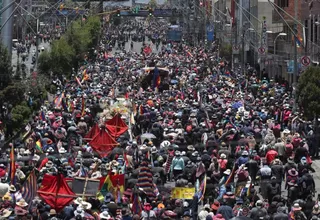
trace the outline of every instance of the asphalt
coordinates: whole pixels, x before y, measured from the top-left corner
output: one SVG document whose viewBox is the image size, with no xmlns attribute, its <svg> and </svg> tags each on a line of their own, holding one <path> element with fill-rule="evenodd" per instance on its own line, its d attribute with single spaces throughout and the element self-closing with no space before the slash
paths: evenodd
<svg viewBox="0 0 320 220">
<path fill-rule="evenodd" d="M 27 58 L 24 63 L 26 64 L 27 70 L 27 75 L 31 74 L 30 73 L 30 69 L 33 68 L 34 65 L 32 63 L 32 57 L 36 50 L 36 47 L 32 45 L 30 49 L 30 53 L 29 53 Z M 17 56 L 17 51 L 15 48 L 12 52 L 12 62 L 13 72 L 15 72 L 17 64 L 18 54 Z M 42 43 L 39 45 L 39 49 L 41 49 L 43 47 L 46 49 L 44 50 L 49 50 L 50 48 L 50 44 L 46 42 L 47 43 Z M 20 54 L 19 60 L 21 65 L 23 63 Z M 40 55 L 41 51 L 39 54 Z"/>
</svg>

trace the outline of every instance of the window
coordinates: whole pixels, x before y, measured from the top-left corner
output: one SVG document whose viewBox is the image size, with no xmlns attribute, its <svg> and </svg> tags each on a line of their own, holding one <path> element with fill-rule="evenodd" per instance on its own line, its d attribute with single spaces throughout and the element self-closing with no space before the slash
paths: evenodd
<svg viewBox="0 0 320 220">
<path fill-rule="evenodd" d="M 277 5 L 282 8 L 287 7 L 289 7 L 289 0 L 277 0 Z"/>
</svg>

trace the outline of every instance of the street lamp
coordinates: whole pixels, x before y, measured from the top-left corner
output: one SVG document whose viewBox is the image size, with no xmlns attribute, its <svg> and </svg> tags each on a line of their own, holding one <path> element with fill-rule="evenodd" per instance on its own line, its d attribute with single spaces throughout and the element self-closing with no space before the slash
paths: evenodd
<svg viewBox="0 0 320 220">
<path fill-rule="evenodd" d="M 287 36 L 287 33 L 279 33 L 276 37 L 274 41 L 274 56 L 276 53 L 276 40 L 279 38 L 277 37 L 283 36 Z"/>
</svg>

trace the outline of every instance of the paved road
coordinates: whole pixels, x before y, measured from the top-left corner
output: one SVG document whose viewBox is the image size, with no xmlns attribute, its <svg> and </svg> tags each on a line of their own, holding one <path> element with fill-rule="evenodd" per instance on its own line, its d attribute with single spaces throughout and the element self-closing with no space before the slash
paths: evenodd
<svg viewBox="0 0 320 220">
<path fill-rule="evenodd" d="M 29 53 L 27 58 L 24 63 L 26 64 L 27 68 L 27 74 L 30 74 L 30 68 L 33 68 L 32 59 L 33 54 L 35 54 L 36 48 L 36 47 L 32 45 L 30 49 L 30 53 Z M 17 62 L 18 57 L 17 54 L 17 50 L 14 49 L 12 52 L 12 62 L 13 70 L 15 73 Z M 49 50 L 50 48 L 50 44 L 48 43 L 41 43 L 39 47 L 40 51 L 43 46 L 46 49 L 44 50 Z M 21 65 L 23 63 L 20 54 L 19 60 Z"/>
<path fill-rule="evenodd" d="M 142 52 L 141 51 L 141 48 L 143 43 L 141 42 L 134 42 L 133 44 L 133 48 L 131 49 L 131 40 L 129 40 L 129 41 L 125 43 L 125 49 L 127 52 L 131 50 L 138 53 Z M 162 44 L 159 45 L 158 49 L 157 51 L 156 46 L 154 43 L 153 45 L 151 41 L 148 41 L 144 42 L 148 45 L 151 45 L 152 51 L 154 53 L 158 53 L 161 49 Z M 112 51 L 114 54 L 117 50 L 118 52 L 118 44 L 116 44 Z"/>
</svg>

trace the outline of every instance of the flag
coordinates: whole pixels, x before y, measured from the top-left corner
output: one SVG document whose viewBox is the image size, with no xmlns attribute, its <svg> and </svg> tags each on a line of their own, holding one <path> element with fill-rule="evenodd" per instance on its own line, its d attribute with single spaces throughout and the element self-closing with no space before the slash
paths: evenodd
<svg viewBox="0 0 320 220">
<path fill-rule="evenodd" d="M 68 112 L 71 112 L 71 114 L 74 110 L 74 105 L 73 101 L 69 101 L 71 102 L 68 102 Z"/>
<path fill-rule="evenodd" d="M 36 143 L 35 147 L 37 152 L 39 153 L 43 153 L 42 144 L 40 140 L 39 139 Z"/>
<path fill-rule="evenodd" d="M 14 185 L 15 183 L 15 175 L 16 171 L 15 160 L 14 147 L 12 143 L 10 154 L 10 169 L 9 173 L 10 175 L 10 184 Z"/>
<path fill-rule="evenodd" d="M 193 57 L 193 55 L 188 51 L 187 50 L 187 54 L 189 57 Z"/>
<path fill-rule="evenodd" d="M 161 78 L 160 80 L 160 75 L 159 70 L 156 66 L 154 69 L 153 78 L 153 89 L 158 88 L 160 84 Z"/>
<path fill-rule="evenodd" d="M 137 114 L 137 106 L 135 102 L 133 102 L 132 105 L 132 111 L 134 116 L 138 115 Z"/>
<path fill-rule="evenodd" d="M 235 166 L 234 164 L 232 171 L 229 176 L 224 185 L 226 186 L 230 183 L 231 183 L 235 174 L 236 168 L 235 170 Z"/>
<path fill-rule="evenodd" d="M 24 183 L 21 189 L 21 194 L 25 201 L 29 204 L 31 204 L 32 200 L 33 200 L 37 193 L 37 178 L 33 169 Z"/>
<path fill-rule="evenodd" d="M 82 85 L 78 77 L 75 77 L 76 81 L 81 88 Z"/>
<path fill-rule="evenodd" d="M 60 95 L 55 98 L 54 102 L 54 106 L 58 108 L 61 106 L 63 98 L 64 98 L 64 93 L 61 93 Z"/>
<path fill-rule="evenodd" d="M 146 46 L 143 50 L 143 52 L 146 54 L 144 55 L 149 55 L 152 51 L 151 47 L 150 46 Z"/>
<path fill-rule="evenodd" d="M 89 80 L 89 75 L 87 74 L 87 70 L 86 69 L 83 71 L 83 75 L 82 82 Z"/>
<path fill-rule="evenodd" d="M 142 207 L 141 200 L 138 194 L 134 193 L 132 196 L 132 212 L 133 214 L 137 214 L 140 215 L 142 211 Z"/>
<path fill-rule="evenodd" d="M 144 114 L 144 110 L 142 105 L 140 105 L 139 108 L 139 115 L 143 115 Z"/>
<path fill-rule="evenodd" d="M 251 194 L 252 182 L 254 181 L 251 181 L 248 189 L 247 190 L 247 196 L 248 198 Z"/>
<path fill-rule="evenodd" d="M 135 123 L 134 114 L 135 113 L 131 112 L 130 117 L 130 123 L 134 125 Z"/>
<path fill-rule="evenodd" d="M 64 102 L 63 98 L 61 103 L 64 111 L 67 111 L 68 110 L 65 100 Z"/>
<path fill-rule="evenodd" d="M 107 175 L 105 178 L 100 190 L 97 194 L 97 198 L 101 201 L 103 201 L 105 195 L 109 192 L 110 192 L 111 187 L 112 185 L 112 183 L 110 179 L 110 175 Z"/>
<path fill-rule="evenodd" d="M 206 183 L 207 179 L 206 174 L 203 178 L 203 179 L 199 187 L 199 189 L 197 193 L 197 195 L 199 202 L 203 200 L 204 198 L 205 193 L 206 189 Z"/>
<path fill-rule="evenodd" d="M 45 121 L 46 120 L 44 111 L 41 111 L 40 115 L 40 119 L 43 121 Z"/>
<path fill-rule="evenodd" d="M 82 103 L 81 108 L 81 116 L 82 118 L 85 114 L 85 101 L 84 96 L 82 96 L 82 100 L 81 105 Z"/>
</svg>

